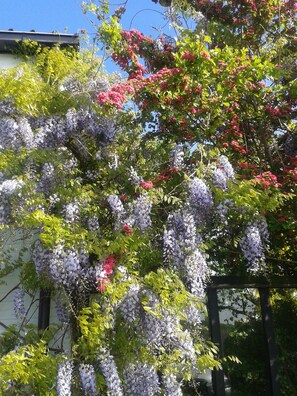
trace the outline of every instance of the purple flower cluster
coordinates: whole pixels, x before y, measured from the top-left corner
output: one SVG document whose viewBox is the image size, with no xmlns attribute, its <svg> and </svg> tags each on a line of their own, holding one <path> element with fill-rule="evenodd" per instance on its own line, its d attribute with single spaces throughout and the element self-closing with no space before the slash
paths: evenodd
<svg viewBox="0 0 297 396">
<path fill-rule="evenodd" d="M 234 209 L 235 206 L 232 200 L 228 199 L 219 203 L 217 207 L 216 208 L 216 214 L 219 220 L 223 225 L 227 226 L 228 224 L 228 214 L 231 209 Z"/>
<path fill-rule="evenodd" d="M 18 196 L 20 196 L 20 191 L 24 184 L 23 180 L 17 179 L 10 179 L 12 180 L 8 180 L 0 181 L 0 224 L 6 224 L 10 221 L 11 203 L 11 197 L 18 193 Z"/>
<path fill-rule="evenodd" d="M 17 111 L 12 101 L 6 100 L 2 100 L 0 103 L 0 115 L 3 116 L 7 115 L 11 115 L 15 113 L 17 113 Z"/>
<path fill-rule="evenodd" d="M 80 364 L 79 367 L 79 373 L 81 381 L 82 388 L 85 393 L 85 395 L 90 396 L 99 396 L 99 395 L 96 390 L 96 378 L 95 371 L 93 366 L 89 364 Z"/>
<path fill-rule="evenodd" d="M 233 180 L 235 176 L 233 167 L 226 156 L 222 155 L 218 157 L 217 166 L 223 171 L 227 178 Z"/>
<path fill-rule="evenodd" d="M 58 370 L 56 388 L 57 386 L 57 392 L 58 396 L 71 396 L 72 394 L 71 389 L 71 385 L 73 369 L 73 363 L 69 360 L 64 359 L 59 365 Z"/>
<path fill-rule="evenodd" d="M 152 203 L 150 200 L 148 195 L 144 194 L 138 197 L 135 204 L 134 213 L 135 225 L 139 228 L 141 232 L 144 232 L 147 228 L 151 227 L 152 224 L 150 216 L 152 207 Z"/>
<path fill-rule="evenodd" d="M 64 206 L 62 210 L 66 222 L 72 224 L 72 223 L 76 223 L 79 221 L 80 217 L 80 204 L 77 202 L 67 202 Z"/>
<path fill-rule="evenodd" d="M 179 382 L 174 374 L 170 374 L 162 376 L 162 383 L 164 392 L 164 396 L 183 396 L 183 392 L 182 391 L 180 382 Z"/>
<path fill-rule="evenodd" d="M 190 209 L 194 215 L 197 226 L 204 225 L 208 217 L 213 206 L 213 200 L 211 192 L 209 188 L 203 180 L 198 178 L 194 178 L 189 185 L 189 194 L 188 205 Z"/>
<path fill-rule="evenodd" d="M 207 274 L 208 274 L 208 267 L 204 256 L 198 248 L 201 238 L 197 233 L 194 217 L 188 210 L 185 210 L 169 215 L 166 228 L 164 232 L 163 241 L 164 260 L 175 270 L 178 271 L 184 281 L 194 295 L 199 297 L 203 297 Z"/>
<path fill-rule="evenodd" d="M 265 219 L 261 219 L 251 223 L 249 223 L 246 228 L 243 237 L 240 239 L 239 244 L 244 256 L 244 257 L 248 264 L 248 270 L 251 272 L 258 272 L 263 270 L 265 259 L 265 250 L 268 243 L 268 234 L 267 225 Z"/>
<path fill-rule="evenodd" d="M 225 173 L 222 169 L 218 168 L 216 168 L 213 172 L 213 182 L 214 186 L 223 190 L 223 191 L 227 191 L 227 183 L 228 179 Z"/>
<path fill-rule="evenodd" d="M 166 227 L 163 238 L 164 261 L 170 263 L 176 271 L 183 265 L 186 255 L 192 252 L 200 241 L 197 231 L 193 214 L 187 210 L 182 210 L 184 211 L 175 212 L 169 215 L 168 218 Z"/>
<path fill-rule="evenodd" d="M 48 274 L 48 265 L 49 261 L 51 258 L 51 252 L 43 246 L 41 241 L 37 240 L 34 245 L 32 256 L 33 262 L 35 266 L 36 271 L 39 276 L 43 274 Z"/>
<path fill-rule="evenodd" d="M 30 124 L 26 118 L 20 118 L 0 117 L 0 150 L 19 150 L 24 147 L 29 149 L 34 146 L 34 138 L 32 130 Z"/>
<path fill-rule="evenodd" d="M 205 295 L 205 290 L 207 277 L 209 272 L 208 267 L 205 256 L 197 247 L 191 254 L 186 257 L 183 267 L 184 273 L 184 278 L 186 282 L 189 286 L 191 293 L 197 297 L 203 298 Z"/>
<path fill-rule="evenodd" d="M 130 364 L 125 368 L 124 373 L 125 395 L 130 396 L 152 396 L 157 394 L 160 392 L 160 388 L 158 376 L 156 371 L 154 367 L 149 365 L 145 363 L 139 363 L 137 364 Z"/>
<path fill-rule="evenodd" d="M 82 130 L 86 133 L 93 137 L 99 146 L 105 146 L 113 141 L 116 131 L 115 123 L 112 119 L 105 117 L 100 116 L 94 111 L 83 110 L 76 114 L 77 121 L 77 125 L 80 131 Z M 69 125 L 69 119 L 68 122 Z"/>
<path fill-rule="evenodd" d="M 134 330 L 145 344 L 157 351 L 171 351 L 173 348 L 179 350 L 180 354 L 184 361 L 188 361 L 195 364 L 195 348 L 190 333 L 183 328 L 178 318 L 170 313 L 163 307 L 161 307 L 161 302 L 155 293 L 148 289 L 140 288 L 139 285 L 133 285 L 129 290 L 127 294 L 120 303 L 118 308 L 124 321 L 130 326 L 134 327 Z M 141 303 L 145 299 L 145 307 Z"/>
<path fill-rule="evenodd" d="M 171 150 L 170 154 L 172 161 L 172 167 L 179 169 L 183 167 L 184 163 L 184 150 L 182 146 L 181 145 L 177 145 Z"/>
<path fill-rule="evenodd" d="M 95 269 L 88 265 L 88 259 L 85 253 L 81 252 L 81 253 L 74 249 L 64 249 L 64 247 L 60 245 L 53 250 L 48 263 L 48 270 L 51 277 L 56 284 L 64 287 L 67 291 L 78 290 L 81 292 L 86 291 L 95 284 Z"/>
<path fill-rule="evenodd" d="M 57 317 L 60 323 L 64 324 L 68 324 L 70 321 L 70 316 L 69 309 L 66 304 L 61 298 L 61 296 L 59 296 L 56 300 L 56 311 Z"/>
<path fill-rule="evenodd" d="M 228 181 L 230 180 L 234 180 L 234 172 L 233 168 L 231 164 L 226 156 L 221 155 L 220 157 L 219 155 L 217 162 L 217 166 L 213 172 L 213 180 L 214 186 L 223 190 L 223 191 L 227 191 L 228 187 Z"/>
<path fill-rule="evenodd" d="M 98 357 L 100 369 L 105 379 L 106 386 L 108 391 L 108 395 L 113 396 L 123 396 L 123 392 L 121 382 L 115 362 L 113 357 L 107 349 L 103 349 L 99 357 Z"/>
<path fill-rule="evenodd" d="M 87 227 L 90 231 L 97 232 L 99 235 L 100 231 L 100 226 L 98 217 L 96 215 L 92 215 L 94 216 L 88 217 L 87 222 Z"/>
<path fill-rule="evenodd" d="M 136 170 L 132 167 L 130 169 L 130 175 L 129 179 L 132 184 L 137 185 L 141 183 L 142 181 L 143 183 L 143 178 L 137 174 Z"/>
<path fill-rule="evenodd" d="M 92 290 L 96 282 L 96 269 L 91 266 L 89 262 L 88 255 L 83 251 L 80 252 L 75 249 L 66 249 L 61 245 L 52 250 L 45 249 L 40 241 L 37 241 L 34 246 L 32 257 L 35 265 L 36 271 L 39 276 L 43 274 L 53 280 L 56 286 L 62 286 L 69 292 L 74 290 L 78 290 L 83 293 Z"/>
<path fill-rule="evenodd" d="M 14 308 L 14 312 L 17 319 L 22 320 L 25 316 L 26 311 L 25 308 L 25 301 L 24 303 L 25 294 L 24 290 L 20 288 L 17 288 L 14 293 L 13 300 Z"/>
<path fill-rule="evenodd" d="M 110 195 L 107 200 L 111 208 L 112 213 L 114 218 L 115 218 L 115 227 L 116 229 L 120 229 L 124 224 L 125 223 L 126 211 L 121 200 L 120 199 L 117 195 Z"/>
<path fill-rule="evenodd" d="M 52 163 L 48 162 L 43 165 L 41 171 L 41 176 L 38 182 L 37 192 L 38 191 L 45 193 L 47 195 L 51 194 L 50 193 L 57 184 L 58 180 L 57 179 L 57 174 L 56 174 L 54 165 Z"/>
<path fill-rule="evenodd" d="M 64 145 L 67 139 L 67 135 L 65 119 L 59 116 L 53 116 L 47 118 L 43 117 L 34 120 L 34 129 L 36 128 L 37 132 L 34 137 L 34 140 L 36 147 L 45 149 L 48 148 L 56 148 Z"/>
<path fill-rule="evenodd" d="M 140 286 L 138 285 L 132 285 L 129 290 L 121 301 L 119 305 L 118 309 L 121 315 L 126 322 L 131 323 L 135 322 L 140 316 L 140 310 L 141 308 L 139 292 L 140 292 Z"/>
<path fill-rule="evenodd" d="M 8 149 L 19 150 L 22 148 L 39 148 L 44 149 L 61 147 L 71 140 L 75 139 L 81 143 L 82 132 L 94 141 L 98 147 L 103 147 L 112 142 L 116 132 L 115 122 L 110 118 L 99 116 L 95 111 L 91 111 L 87 108 L 77 111 L 74 109 L 69 109 L 65 117 L 56 115 L 47 117 L 43 116 L 28 119 L 24 117 L 16 116 L 13 119 L 10 115 L 14 113 L 12 105 L 0 102 L 0 149 L 4 150 Z"/>
</svg>

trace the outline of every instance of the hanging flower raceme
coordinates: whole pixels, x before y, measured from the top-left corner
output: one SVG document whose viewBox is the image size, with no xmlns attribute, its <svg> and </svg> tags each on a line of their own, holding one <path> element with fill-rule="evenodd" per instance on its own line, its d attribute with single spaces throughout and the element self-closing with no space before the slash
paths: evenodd
<svg viewBox="0 0 297 396">
<path fill-rule="evenodd" d="M 14 308 L 14 312 L 17 319 L 22 320 L 25 316 L 26 311 L 25 306 L 25 300 L 24 302 L 25 295 L 25 291 L 21 288 L 17 288 L 14 293 L 13 300 Z"/>
<path fill-rule="evenodd" d="M 130 176 L 129 179 L 132 184 L 137 185 L 139 184 L 140 186 L 140 183 L 144 182 L 143 178 L 142 177 L 138 175 L 137 171 L 132 167 L 131 167 L 129 172 Z"/>
<path fill-rule="evenodd" d="M 224 191 L 228 190 L 227 189 L 227 182 L 228 180 L 225 173 L 221 170 L 221 169 L 217 168 L 213 171 L 213 183 L 215 187 L 219 188 Z"/>
<path fill-rule="evenodd" d="M 197 247 L 191 254 L 186 257 L 183 267 L 184 273 L 184 277 L 186 282 L 189 286 L 191 293 L 196 296 L 201 298 L 205 297 L 205 290 L 206 286 L 207 278 L 209 274 L 209 269 L 207 264 L 205 255 Z"/>
<path fill-rule="evenodd" d="M 231 164 L 226 156 L 220 155 L 222 156 L 219 156 L 217 161 L 215 170 L 213 172 L 213 182 L 214 186 L 223 190 L 223 191 L 227 191 L 228 187 L 228 181 L 230 180 L 234 180 L 234 172 L 233 168 Z"/>
<path fill-rule="evenodd" d="M 115 219 L 115 229 L 120 229 L 124 222 L 126 218 L 126 211 L 120 198 L 116 195 L 110 195 L 107 200 L 111 208 L 112 213 Z"/>
<path fill-rule="evenodd" d="M 34 136 L 30 125 L 28 120 L 24 117 L 20 118 L 0 117 L 0 150 L 15 150 L 19 151 L 20 149 L 25 147 L 28 149 L 34 148 Z"/>
<path fill-rule="evenodd" d="M 162 377 L 162 381 L 164 392 L 164 396 L 183 396 L 183 391 L 182 393 L 181 385 L 174 374 L 168 374 L 170 375 L 165 375 Z"/>
<path fill-rule="evenodd" d="M 153 353 L 167 353 L 173 348 L 179 351 L 179 355 L 181 359 L 182 364 L 186 364 L 195 365 L 196 357 L 196 353 L 193 341 L 190 333 L 183 328 L 179 318 L 161 305 L 160 298 L 151 290 L 136 284 L 131 286 L 127 293 L 121 301 L 117 308 L 121 318 L 121 322 L 134 332 L 136 333 L 141 343 L 152 350 Z"/>
<path fill-rule="evenodd" d="M 86 292 L 94 283 L 94 271 L 89 267 L 87 255 L 83 252 L 79 252 L 75 250 L 66 249 L 61 245 L 53 249 L 49 262 L 48 261 L 49 274 L 56 284 L 65 287 L 69 291 L 77 289 L 78 290 Z"/>
<path fill-rule="evenodd" d="M 134 212 L 135 226 L 139 228 L 141 232 L 143 232 L 147 229 L 151 227 L 152 223 L 151 218 L 150 216 L 152 207 L 152 203 L 148 195 L 144 194 L 137 198 L 135 205 Z"/>
<path fill-rule="evenodd" d="M 56 298 L 56 314 L 58 319 L 60 323 L 65 324 L 69 324 L 70 321 L 70 317 L 69 308 L 66 304 L 62 299 L 63 298 L 62 296 L 58 296 L 58 298 Z"/>
<path fill-rule="evenodd" d="M 179 145 L 177 145 L 171 150 L 170 155 L 172 159 L 172 167 L 178 170 L 184 166 L 184 155 L 185 155 L 183 146 Z"/>
<path fill-rule="evenodd" d="M 80 364 L 79 367 L 79 373 L 81 381 L 82 387 L 86 395 L 91 396 L 99 396 L 99 394 L 96 390 L 96 376 L 95 371 L 93 366 L 89 364 Z"/>
<path fill-rule="evenodd" d="M 65 359 L 59 364 L 57 378 L 57 392 L 58 396 L 71 396 L 72 394 L 71 388 L 73 369 L 73 362 L 69 360 Z"/>
<path fill-rule="evenodd" d="M 0 224 L 4 225 L 9 223 L 10 219 L 11 205 L 11 200 L 16 193 L 20 194 L 20 191 L 24 184 L 23 180 L 17 179 L 5 180 L 1 180 L 1 174 L 0 176 Z"/>
<path fill-rule="evenodd" d="M 239 244 L 243 253 L 244 257 L 248 264 L 248 270 L 254 273 L 263 272 L 264 268 L 265 258 L 265 251 L 268 246 L 268 235 L 267 224 L 264 218 L 259 220 L 252 222 L 248 224 L 245 230 L 244 236 L 240 239 Z"/>
<path fill-rule="evenodd" d="M 165 261 L 175 270 L 179 272 L 180 276 L 193 294 L 198 297 L 203 297 L 207 278 L 209 270 L 206 262 L 205 255 L 200 251 L 198 247 L 201 242 L 201 238 L 197 233 L 194 218 L 189 212 L 185 211 L 182 215 L 179 213 L 172 214 L 168 219 L 166 230 L 164 232 L 163 242 L 164 256 Z"/>
<path fill-rule="evenodd" d="M 136 284 L 131 286 L 126 294 L 119 304 L 118 309 L 120 313 L 124 320 L 128 323 L 134 323 L 140 316 L 141 305 L 140 300 L 140 295 L 139 295 L 141 288 L 139 287 L 141 286 Z"/>
<path fill-rule="evenodd" d="M 124 374 L 125 394 L 131 396 L 137 396 L 141 395 L 146 396 L 151 396 L 160 392 L 160 387 L 159 382 L 158 375 L 155 368 L 145 363 L 140 363 L 136 364 L 131 364 L 124 370 Z"/>
<path fill-rule="evenodd" d="M 190 181 L 189 186 L 189 194 L 188 205 L 194 216 L 197 226 L 203 226 L 207 219 L 213 206 L 213 200 L 211 192 L 209 188 L 203 180 L 196 177 Z"/>
<path fill-rule="evenodd" d="M 98 359 L 100 370 L 104 376 L 107 389 L 109 396 L 123 396 L 122 386 L 117 367 L 113 357 L 108 350 L 102 349 L 97 359 Z"/>
</svg>

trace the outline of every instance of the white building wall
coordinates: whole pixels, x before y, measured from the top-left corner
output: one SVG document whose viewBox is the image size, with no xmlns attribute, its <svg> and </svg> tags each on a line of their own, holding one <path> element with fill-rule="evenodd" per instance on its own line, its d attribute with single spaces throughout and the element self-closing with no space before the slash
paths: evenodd
<svg viewBox="0 0 297 396">
<path fill-rule="evenodd" d="M 7 54 L 0 54 L 0 69 L 4 69 L 13 67 L 17 66 L 20 62 L 20 59 L 15 56 L 17 55 Z"/>
<path fill-rule="evenodd" d="M 15 262 L 24 263 L 30 261 L 30 248 L 35 239 L 35 235 L 28 235 L 28 233 L 21 230 L 13 231 L 2 231 L 0 244 L 1 248 L 0 259 L 0 272 L 4 271 L 12 266 Z M 7 326 L 14 324 L 22 324 L 22 319 L 16 319 L 14 308 L 14 299 L 15 291 L 19 284 L 20 272 L 19 267 L 0 279 L 0 335 L 5 331 Z M 24 324 L 31 323 L 37 325 L 38 321 L 38 303 L 39 293 L 32 295 L 26 293 L 24 301 L 26 314 L 24 320 Z"/>
<path fill-rule="evenodd" d="M 5 331 L 7 326 L 14 324 L 20 324 L 23 322 L 16 318 L 14 310 L 14 298 L 15 290 L 19 283 L 20 270 L 16 269 L 4 277 L 0 277 L 0 335 Z M 0 247 L 1 251 L 0 256 L 0 271 L 3 270 L 15 260 L 17 260 L 21 251 L 29 247 L 33 240 L 21 231 L 17 231 L 14 233 L 1 232 L 0 237 Z M 37 325 L 38 321 L 38 293 L 34 296 L 26 294 L 25 297 L 25 309 L 27 310 L 27 314 L 24 323 L 32 323 Z M 11 54 L 0 54 L 0 69 L 6 69 L 14 67 L 20 63 L 20 59 Z M 22 257 L 22 261 L 30 260 L 28 252 Z"/>
</svg>

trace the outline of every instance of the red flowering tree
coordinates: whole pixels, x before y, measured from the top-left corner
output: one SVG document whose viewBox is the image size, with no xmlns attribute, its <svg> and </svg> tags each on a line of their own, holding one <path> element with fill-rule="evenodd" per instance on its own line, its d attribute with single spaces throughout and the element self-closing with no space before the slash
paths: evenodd
<svg viewBox="0 0 297 396">
<path fill-rule="evenodd" d="M 147 136 L 153 136 L 161 142 L 171 142 L 186 144 L 193 147 L 190 161 L 197 161 L 195 149 L 198 143 L 227 155 L 239 177 L 251 181 L 259 189 L 277 189 L 287 194 L 293 193 L 296 182 L 296 100 L 296 28 L 295 19 L 297 3 L 293 1 L 190 1 L 171 2 L 171 17 L 181 12 L 197 21 L 196 27 L 191 31 L 182 28 L 176 41 L 162 37 L 153 40 L 134 30 L 122 31 L 116 18 L 111 25 L 103 23 L 99 30 L 100 37 L 111 49 L 112 59 L 129 75 L 124 85 L 112 87 L 110 95 L 117 93 L 120 100 L 115 104 L 119 108 L 132 99 L 139 109 L 138 118 L 147 131 Z M 265 213 L 275 237 L 274 259 L 284 260 L 281 271 L 287 272 L 294 268 L 294 262 L 290 262 L 295 256 L 294 242 L 296 225 L 296 205 L 291 201 L 276 214 Z M 98 96 L 99 103 L 112 107 L 115 101 L 106 99 L 109 93 Z M 279 271 L 279 266 L 273 270 Z"/>
</svg>

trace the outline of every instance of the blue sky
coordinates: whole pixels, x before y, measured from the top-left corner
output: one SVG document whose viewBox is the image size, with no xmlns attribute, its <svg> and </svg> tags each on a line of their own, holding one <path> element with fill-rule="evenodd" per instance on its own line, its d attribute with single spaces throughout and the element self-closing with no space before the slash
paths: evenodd
<svg viewBox="0 0 297 396">
<path fill-rule="evenodd" d="M 28 31 L 32 29 L 41 32 L 48 32 L 57 31 L 61 33 L 65 31 L 69 33 L 77 33 L 82 29 L 86 29 L 90 35 L 94 34 L 95 28 L 91 25 L 87 16 L 83 15 L 81 8 L 81 0 L 1 0 L 0 17 L 0 30 L 6 30 L 11 28 L 17 31 Z M 129 28 L 132 21 L 132 27 L 142 31 L 147 34 L 157 35 L 156 31 L 152 27 L 162 26 L 165 22 L 159 12 L 163 12 L 165 9 L 154 3 L 150 0 L 128 0 L 127 7 L 127 14 L 124 19 L 124 28 Z M 120 3 L 120 0 L 114 0 L 115 3 Z"/>
<path fill-rule="evenodd" d="M 82 0 L 0 0 L 0 30 L 7 30 L 12 28 L 16 31 L 29 31 L 33 29 L 37 32 L 65 32 L 73 34 L 78 33 L 82 30 L 86 30 L 90 39 L 94 37 L 96 30 L 93 22 L 97 19 L 92 15 L 84 15 L 81 8 Z M 168 33 L 168 26 L 162 14 L 166 9 L 150 0 L 128 0 L 126 7 L 127 10 L 123 17 L 122 22 L 124 29 L 134 28 L 141 31 L 145 34 L 155 37 L 159 35 L 157 28 L 167 27 Z M 110 72 L 118 71 L 118 67 L 109 58 L 105 62 L 106 69 Z M 122 0 L 110 0 L 110 3 L 115 3 L 120 4 Z M 97 0 L 94 0 L 95 5 Z"/>
</svg>

